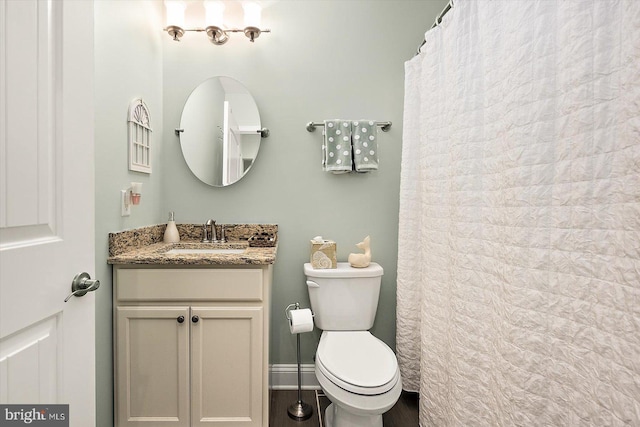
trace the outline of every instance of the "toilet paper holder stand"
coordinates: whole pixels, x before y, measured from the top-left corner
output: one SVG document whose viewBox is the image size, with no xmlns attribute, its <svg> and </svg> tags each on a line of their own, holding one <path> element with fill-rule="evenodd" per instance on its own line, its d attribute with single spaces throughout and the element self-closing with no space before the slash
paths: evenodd
<svg viewBox="0 0 640 427">
<path fill-rule="evenodd" d="M 312 406 L 302 401 L 301 392 L 301 376 L 300 343 L 300 333 L 296 333 L 297 349 L 297 363 L 298 385 L 297 401 L 289 406 L 287 410 L 289 417 L 297 421 L 303 421 L 309 419 L 313 412 Z M 294 309 L 296 310 L 300 309 L 300 304 L 296 302 L 297 303 L 289 304 L 285 309 L 285 316 L 290 324 L 292 321 L 289 312 Z M 312 311 L 312 317 L 315 317 L 314 313 Z"/>
<path fill-rule="evenodd" d="M 296 303 L 289 304 L 285 309 L 285 315 L 288 321 L 291 323 L 291 316 L 290 318 L 289 312 L 294 309 L 296 309 L 294 310 L 300 309 L 300 305 L 297 301 Z M 312 317 L 315 317 L 315 315 L 312 311 Z"/>
</svg>

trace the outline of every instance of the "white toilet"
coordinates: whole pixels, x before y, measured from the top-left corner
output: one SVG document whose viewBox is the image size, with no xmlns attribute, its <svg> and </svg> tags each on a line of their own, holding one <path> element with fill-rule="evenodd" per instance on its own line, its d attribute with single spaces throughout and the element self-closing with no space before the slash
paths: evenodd
<svg viewBox="0 0 640 427">
<path fill-rule="evenodd" d="M 373 325 L 377 308 L 383 268 L 374 262 L 365 268 L 353 268 L 347 263 L 338 263 L 337 269 L 315 269 L 307 262 L 304 266 L 311 306 L 315 315 L 314 322 L 317 327 L 323 330 L 316 355 L 315 366 L 316 377 L 325 393 L 332 402 L 326 411 L 326 427 L 379 427 L 383 425 L 382 414 L 390 409 L 397 401 L 401 393 L 402 385 L 396 357 L 392 350 L 368 331 Z"/>
</svg>

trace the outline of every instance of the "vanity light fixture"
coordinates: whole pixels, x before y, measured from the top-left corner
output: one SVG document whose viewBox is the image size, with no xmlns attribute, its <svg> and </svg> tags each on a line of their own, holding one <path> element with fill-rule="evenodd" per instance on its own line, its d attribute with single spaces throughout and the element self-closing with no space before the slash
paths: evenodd
<svg viewBox="0 0 640 427">
<path fill-rule="evenodd" d="M 205 10 L 205 27 L 189 28 L 184 28 L 184 16 L 187 2 L 178 0 L 165 0 L 166 12 L 167 18 L 165 30 L 171 36 L 174 41 L 179 41 L 186 31 L 205 32 L 213 44 L 220 45 L 225 44 L 229 39 L 229 33 L 242 32 L 253 42 L 264 32 L 271 32 L 271 29 L 261 29 L 261 6 L 255 2 L 247 1 L 242 2 L 244 14 L 244 28 L 225 28 L 223 23 L 225 4 L 223 1 L 215 0 L 205 0 L 203 3 Z"/>
</svg>

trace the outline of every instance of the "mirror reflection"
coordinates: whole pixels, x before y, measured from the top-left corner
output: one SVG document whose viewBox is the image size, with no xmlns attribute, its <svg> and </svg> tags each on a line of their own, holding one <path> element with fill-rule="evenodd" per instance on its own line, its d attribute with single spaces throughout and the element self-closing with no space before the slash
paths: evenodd
<svg viewBox="0 0 640 427">
<path fill-rule="evenodd" d="M 256 103 L 248 90 L 238 81 L 230 77 L 221 76 L 208 79 L 195 88 L 186 101 L 180 121 L 180 142 L 185 161 L 195 176 L 205 183 L 213 186 L 222 187 L 235 183 L 249 171 L 257 156 L 261 139 L 260 131 L 261 127 L 259 114 Z"/>
</svg>

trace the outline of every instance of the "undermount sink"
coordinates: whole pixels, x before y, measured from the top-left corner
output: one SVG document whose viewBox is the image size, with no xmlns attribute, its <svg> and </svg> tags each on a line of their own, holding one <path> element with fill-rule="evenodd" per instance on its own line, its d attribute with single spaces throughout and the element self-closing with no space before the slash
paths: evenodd
<svg viewBox="0 0 640 427">
<path fill-rule="evenodd" d="M 229 248 L 175 248 L 166 252 L 167 255 L 175 255 L 198 254 L 240 254 L 245 252 L 245 249 Z"/>
</svg>

